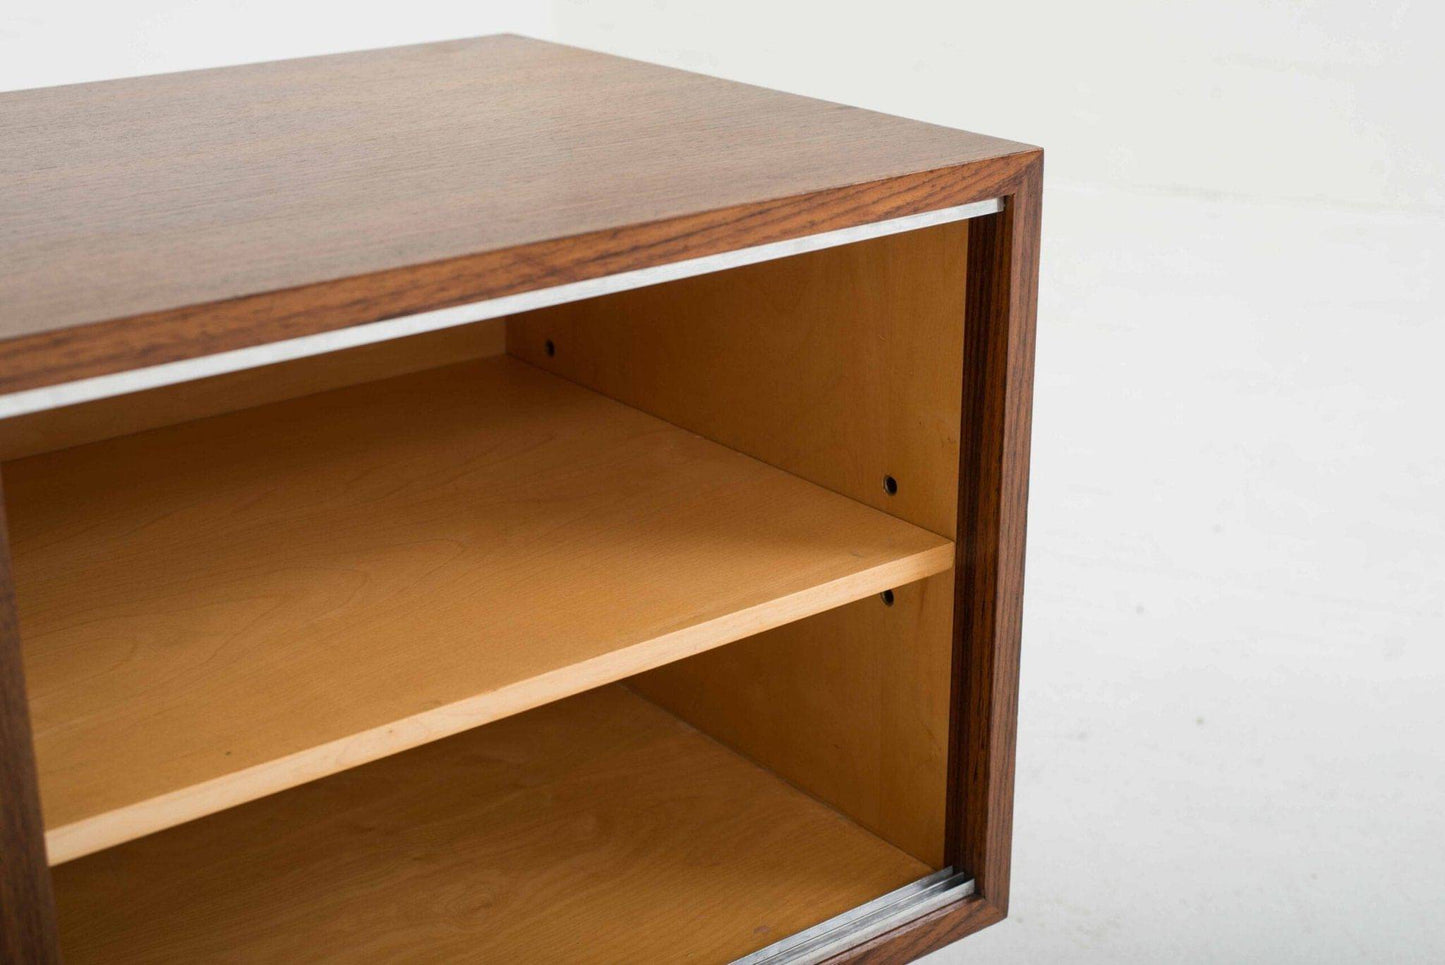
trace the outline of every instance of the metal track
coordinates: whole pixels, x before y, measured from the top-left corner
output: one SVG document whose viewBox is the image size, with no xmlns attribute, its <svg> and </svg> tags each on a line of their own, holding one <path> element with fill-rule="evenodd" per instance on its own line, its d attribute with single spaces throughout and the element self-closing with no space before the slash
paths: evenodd
<svg viewBox="0 0 1445 965">
<path fill-rule="evenodd" d="M 0 395 L 0 420 L 31 413 L 385 341 L 628 290 L 1001 212 L 1002 199 L 993 199 L 767 244 L 421 313 L 216 354 Z"/>
<path fill-rule="evenodd" d="M 949 903 L 973 895 L 974 879 L 966 874 L 955 874 L 951 868 L 947 868 L 835 917 L 736 960 L 733 965 L 813 965 Z"/>
</svg>

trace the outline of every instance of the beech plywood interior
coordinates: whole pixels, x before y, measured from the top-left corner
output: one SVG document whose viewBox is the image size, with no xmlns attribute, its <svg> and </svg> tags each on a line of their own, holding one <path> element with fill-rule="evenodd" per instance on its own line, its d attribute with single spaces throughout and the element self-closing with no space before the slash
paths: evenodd
<svg viewBox="0 0 1445 965">
<path fill-rule="evenodd" d="M 968 228 L 963 221 L 513 316 L 507 324 L 507 350 L 520 358 L 847 496 L 951 539 L 955 531 Z M 885 474 L 899 483 L 895 495 L 884 491 Z"/>
<path fill-rule="evenodd" d="M 521 358 L 856 500 L 952 539 L 956 531 L 968 225 L 954 223 L 515 316 L 508 321 L 507 349 Z M 890 610 L 874 599 L 651 674 L 636 683 L 640 691 L 933 865 L 942 863 L 953 634 L 953 578 L 949 574 L 916 589 L 900 588 Z"/>
<path fill-rule="evenodd" d="M 943 865 L 948 733 L 938 722 L 948 720 L 949 649 L 936 644 L 950 637 L 953 589 L 951 572 L 894 589 L 892 607 L 874 596 L 641 675 L 629 682 L 636 690 L 733 748 L 744 748 L 753 759 L 936 869 Z"/>
<path fill-rule="evenodd" d="M 50 859 L 59 862 L 676 660 L 949 569 L 955 551 L 947 540 L 503 355 L 300 398 L 15 461 L 5 467 L 12 550 Z"/>
<path fill-rule="evenodd" d="M 63 951 L 68 962 L 245 961 L 726 962 L 928 874 L 929 868 L 618 685 L 596 690 L 59 867 L 55 874 Z"/>
</svg>

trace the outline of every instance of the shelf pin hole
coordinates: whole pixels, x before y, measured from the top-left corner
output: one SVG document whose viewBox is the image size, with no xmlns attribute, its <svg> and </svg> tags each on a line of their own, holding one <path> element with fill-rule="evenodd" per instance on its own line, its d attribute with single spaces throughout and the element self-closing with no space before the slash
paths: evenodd
<svg viewBox="0 0 1445 965">
<path fill-rule="evenodd" d="M 889 589 L 884 591 L 880 594 L 880 598 L 885 606 L 893 606 L 895 601 L 894 591 Z"/>
<path fill-rule="evenodd" d="M 883 487 L 885 492 L 890 496 L 896 494 L 898 490 L 898 484 L 896 479 L 890 475 L 883 476 Z"/>
<path fill-rule="evenodd" d="M 544 346 L 546 355 L 549 357 L 554 357 L 556 353 L 556 348 L 554 343 L 551 339 L 547 339 Z"/>
</svg>

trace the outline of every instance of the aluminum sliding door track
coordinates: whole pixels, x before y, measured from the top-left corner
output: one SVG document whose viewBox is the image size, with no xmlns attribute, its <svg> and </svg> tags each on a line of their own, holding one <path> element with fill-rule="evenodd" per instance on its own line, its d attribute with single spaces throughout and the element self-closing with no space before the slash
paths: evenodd
<svg viewBox="0 0 1445 965">
<path fill-rule="evenodd" d="M 732 965 L 812 965 L 950 903 L 974 894 L 974 879 L 966 874 L 955 874 L 949 867 L 842 914 L 736 960 Z"/>
<path fill-rule="evenodd" d="M 993 199 L 761 245 L 430 311 L 205 356 L 0 395 L 0 419 L 8 418 L 380 342 L 749 265 L 996 213 L 1003 209 L 1002 199 Z"/>
</svg>

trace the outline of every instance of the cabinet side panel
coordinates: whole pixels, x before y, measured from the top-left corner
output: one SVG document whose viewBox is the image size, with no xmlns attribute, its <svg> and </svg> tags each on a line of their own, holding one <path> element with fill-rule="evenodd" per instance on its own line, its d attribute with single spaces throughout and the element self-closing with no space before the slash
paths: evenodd
<svg viewBox="0 0 1445 965">
<path fill-rule="evenodd" d="M 508 323 L 508 352 L 664 419 L 951 539 L 956 527 L 968 226 L 961 222 L 512 317 Z M 933 866 L 943 863 L 953 580 L 952 573 L 896 590 L 893 607 L 873 598 L 635 678 L 635 689 Z"/>
<path fill-rule="evenodd" d="M 1039 156 L 1021 178 L 1002 213 L 971 221 L 969 329 L 965 352 L 964 445 L 961 454 L 960 537 L 957 543 L 957 642 L 955 711 L 949 851 L 950 863 L 974 875 L 977 892 L 1003 915 L 1008 910 L 1032 410 L 1043 159 Z"/>
<path fill-rule="evenodd" d="M 51 883 L 47 862 L 18 626 L 13 591 L 3 489 L 0 484 L 0 962 L 50 963 L 59 961 Z"/>
</svg>

